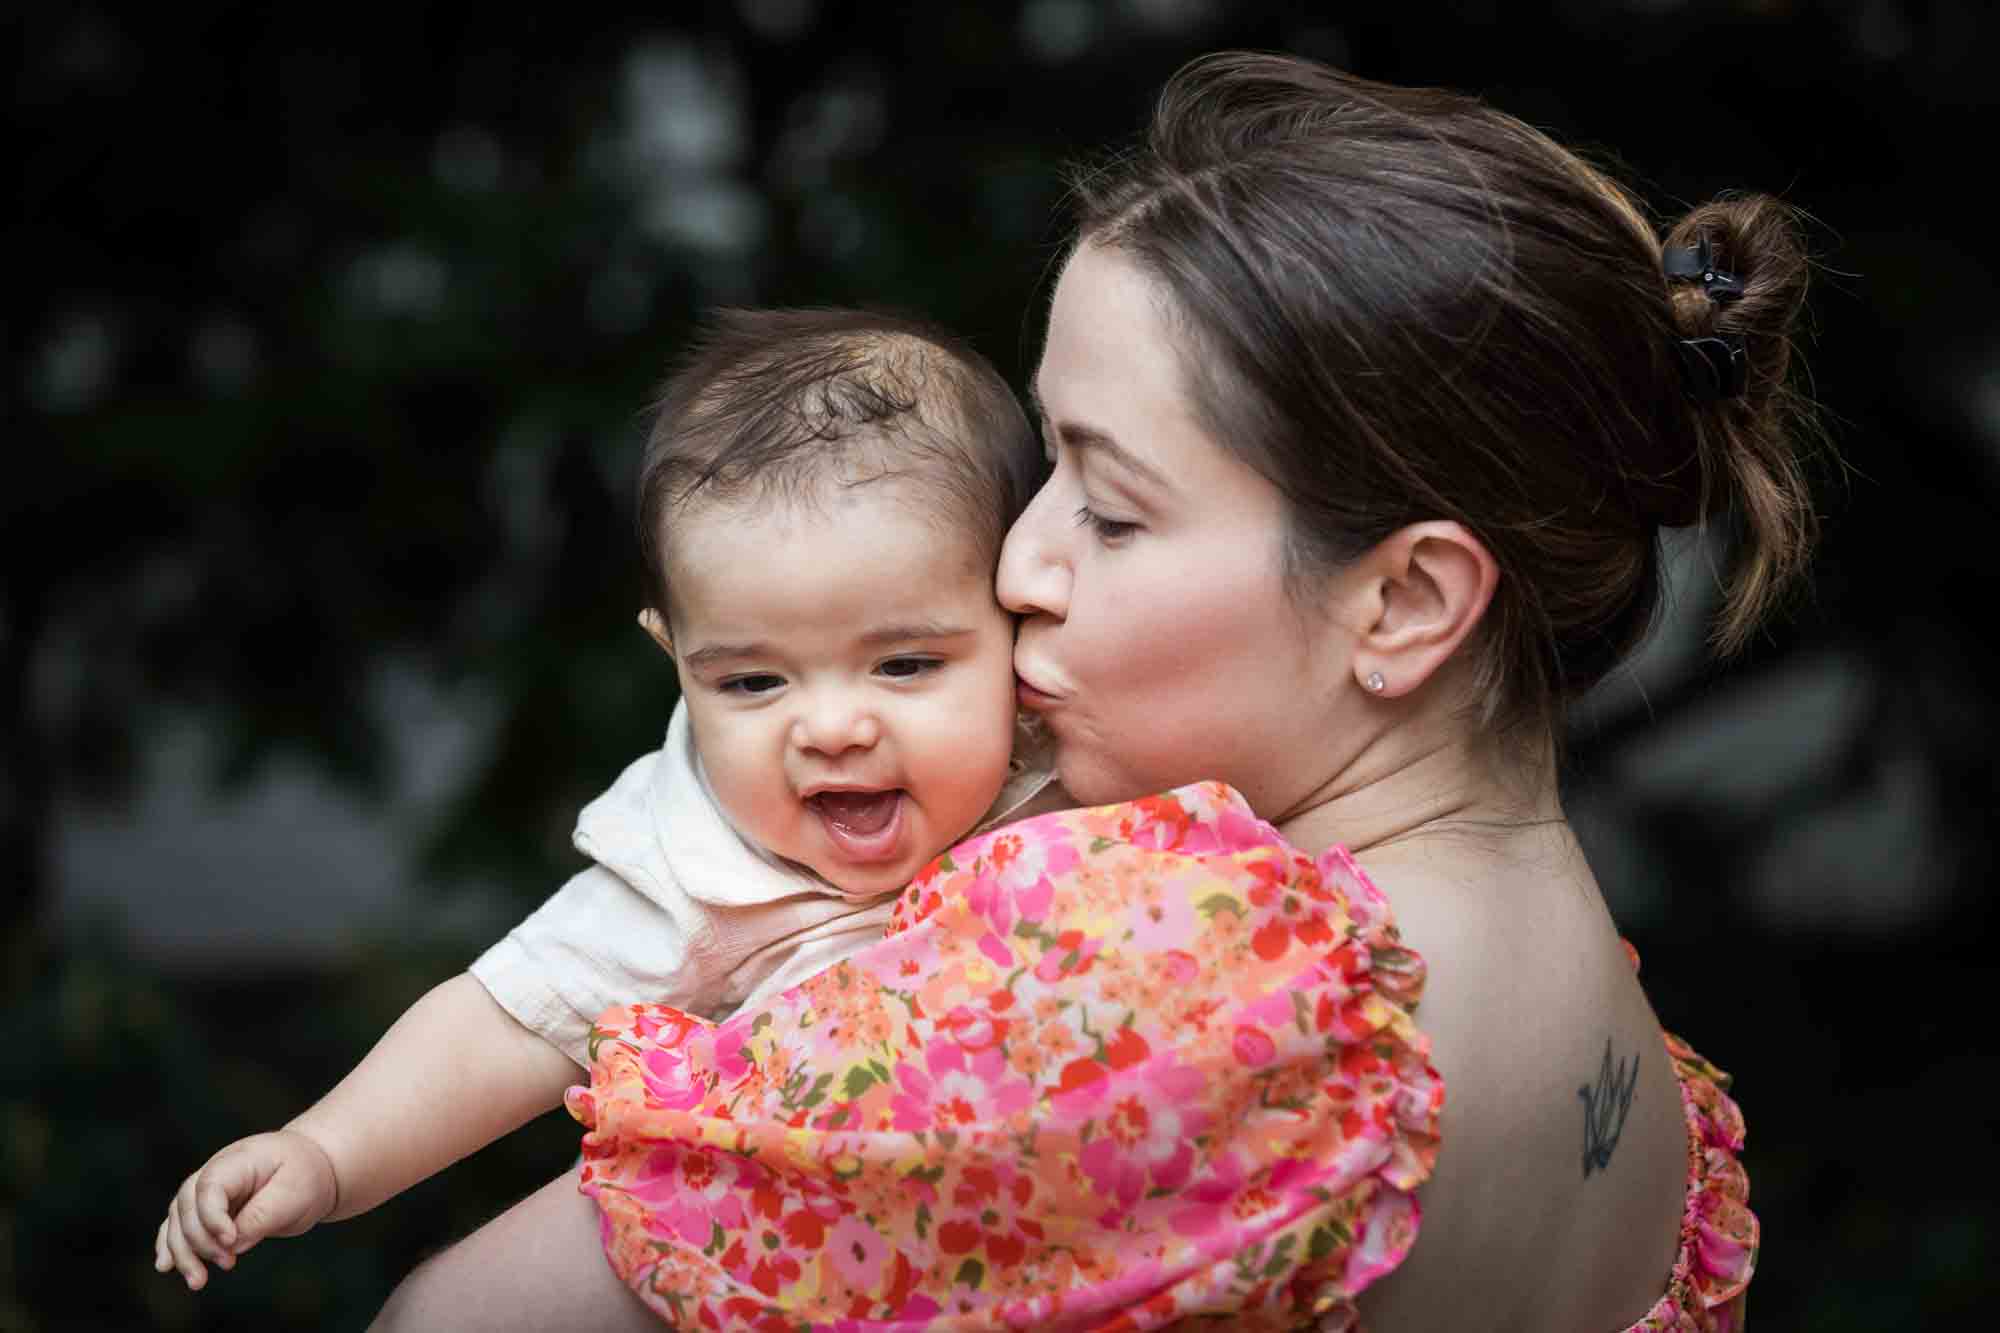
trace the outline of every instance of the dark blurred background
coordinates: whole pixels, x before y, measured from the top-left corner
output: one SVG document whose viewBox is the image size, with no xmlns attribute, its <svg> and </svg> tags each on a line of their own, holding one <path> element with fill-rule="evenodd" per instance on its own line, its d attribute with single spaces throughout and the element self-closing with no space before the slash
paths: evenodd
<svg viewBox="0 0 2000 1333">
<path fill-rule="evenodd" d="M 1461 86 L 1616 163 L 1664 215 L 1732 187 L 1777 191 L 1811 214 L 1821 269 L 1806 352 L 1848 471 L 1825 474 L 1829 531 L 1810 598 L 1739 661 L 1718 669 L 1699 650 L 1726 542 L 1676 537 L 1676 603 L 1652 649 L 1577 714 L 1569 802 L 1664 1019 L 1737 1076 L 1765 1245 L 1751 1304 L 1762 1329 L 1907 1329 L 1969 1326 L 2000 1292 L 1995 1118 L 1979 1086 L 1991 1060 L 1996 699 L 1978 645 L 2000 581 L 2000 323 L 1987 214 L 1969 201 L 1993 154 L 2000 21 L 1969 0 L 1651 0 L 1317 6 L 1200 0 L 1063 0 L 903 7 L 742 0 L 521 14 L 488 6 L 31 6 L 10 24 L 13 205 L 4 234 L 6 463 L 0 487 L 0 1330 L 360 1328 L 410 1264 L 563 1167 L 578 1132 L 559 1112 L 362 1219 L 267 1245 L 198 1296 L 151 1270 L 152 1236 L 177 1181 L 230 1138 L 281 1123 L 325 1089 L 416 994 L 455 971 L 582 863 L 567 842 L 576 809 L 663 733 L 672 674 L 633 625 L 641 572 L 627 514 L 646 401 L 700 308 L 717 303 L 899 303 L 962 329 L 1022 383 L 1061 230 L 1059 163 L 1136 133 L 1154 89 L 1187 56 L 1218 47 L 1288 48 L 1383 79 Z"/>
</svg>

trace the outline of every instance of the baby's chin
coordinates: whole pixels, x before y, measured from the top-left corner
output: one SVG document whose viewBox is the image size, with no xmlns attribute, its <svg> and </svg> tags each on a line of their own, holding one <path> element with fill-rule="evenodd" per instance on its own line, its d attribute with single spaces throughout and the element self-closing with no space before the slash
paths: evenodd
<svg viewBox="0 0 2000 1333">
<path fill-rule="evenodd" d="M 918 859 L 903 861 L 865 870 L 851 865 L 811 867 L 815 875 L 837 891 L 847 900 L 859 903 L 871 901 L 903 892 L 927 867 L 962 839 L 955 839 L 952 843 Z"/>
<path fill-rule="evenodd" d="M 856 903 L 868 903 L 894 894 L 905 888 L 925 862 L 913 867 L 908 874 L 872 875 L 862 878 L 855 876 L 850 868 L 843 868 L 830 876 L 824 869 L 814 868 L 814 873 L 847 900 Z"/>
<path fill-rule="evenodd" d="M 865 902 L 900 893 L 927 867 L 948 848 L 941 849 L 919 859 L 904 860 L 865 870 L 851 865 L 814 867 L 815 874 L 849 901 Z"/>
</svg>

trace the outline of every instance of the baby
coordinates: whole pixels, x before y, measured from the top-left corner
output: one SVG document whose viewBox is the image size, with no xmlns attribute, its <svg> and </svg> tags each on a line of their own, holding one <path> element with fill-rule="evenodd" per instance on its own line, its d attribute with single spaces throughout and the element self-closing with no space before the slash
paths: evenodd
<svg viewBox="0 0 2000 1333">
<path fill-rule="evenodd" d="M 934 856 L 975 831 L 1066 803 L 1017 718 L 1012 619 L 994 600 L 993 574 L 1003 536 L 1039 483 L 1043 456 L 1013 394 L 985 359 L 940 331 L 900 317 L 832 310 L 725 313 L 666 388 L 643 462 L 640 518 L 652 603 L 639 620 L 674 662 L 681 693 L 662 748 L 636 762 L 580 816 L 574 843 L 594 861 L 470 967 L 417 1001 L 330 1093 L 283 1129 L 230 1143 L 182 1184 L 156 1237 L 156 1267 L 203 1287 L 207 1261 L 226 1269 L 261 1239 L 360 1214 L 556 1105 L 584 1065 L 592 1019 L 610 1005 L 648 998 L 716 1018 L 773 995 L 880 938 L 896 893 Z M 434 1114 L 447 1095 L 456 1115 Z"/>
</svg>

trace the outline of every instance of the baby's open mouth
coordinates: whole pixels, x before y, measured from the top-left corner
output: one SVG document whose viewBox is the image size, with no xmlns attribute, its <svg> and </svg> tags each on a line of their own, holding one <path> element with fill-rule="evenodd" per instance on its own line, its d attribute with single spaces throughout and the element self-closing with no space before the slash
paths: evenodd
<svg viewBox="0 0 2000 1333">
<path fill-rule="evenodd" d="M 868 838 L 882 833 L 896 816 L 903 793 L 900 789 L 870 792 L 848 791 L 825 791 L 810 797 L 808 801 L 834 829 L 853 838 Z"/>
</svg>

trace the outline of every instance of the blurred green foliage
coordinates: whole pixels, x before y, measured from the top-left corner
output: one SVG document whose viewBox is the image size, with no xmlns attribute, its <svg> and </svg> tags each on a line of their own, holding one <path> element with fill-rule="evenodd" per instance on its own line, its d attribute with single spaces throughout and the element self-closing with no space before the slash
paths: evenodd
<svg viewBox="0 0 2000 1333">
<path fill-rule="evenodd" d="M 1731 186 L 1780 190 L 1820 219 L 1825 266 L 1812 364 L 1856 474 L 1839 506 L 1810 607 L 1730 672 L 1696 676 L 1631 720 L 1576 739 L 1576 782 L 1615 786 L 1614 755 L 1636 728 L 1668 729 L 1722 685 L 1832 646 L 1866 664 L 1878 712 L 1868 742 L 1783 807 L 1714 814 L 1670 801 L 1640 811 L 1637 854 L 1673 895 L 1636 934 L 1662 1017 L 1739 1078 L 1766 1247 L 1753 1301 L 1761 1327 L 1909 1329 L 1967 1320 L 1997 1295 L 1992 1118 L 1966 1103 L 1996 1044 L 1985 1026 L 1996 723 L 1977 620 L 1993 596 L 1995 274 L 1976 212 L 1955 202 L 1967 138 L 1992 127 L 1995 17 L 1981 5 L 1740 0 L 1348 7 L 1119 0 L 907 7 L 750 0 L 526 15 L 458 5 L 376 10 L 43 8 L 20 17 L 9 124 L 19 155 L 4 274 L 8 482 L 0 487 L 0 966 L 0 1330 L 359 1328 L 409 1265 L 560 1170 L 577 1136 L 559 1113 L 365 1217 L 264 1247 L 197 1297 L 151 1271 L 151 1236 L 178 1181 L 225 1141 L 287 1120 L 353 1063 L 408 1000 L 466 963 L 480 941 L 372 939 L 331 971 L 163 974 L 112 932 L 54 932 L 52 834 L 59 802 L 108 811 L 145 782 L 139 756 L 162 726 L 191 719 L 211 742 L 216 790 L 251 784 L 277 756 L 301 757 L 384 810 L 407 801 L 383 680 L 403 671 L 489 708 L 491 729 L 423 827 L 410 877 L 439 890 L 472 879 L 531 906 L 576 865 L 566 840 L 576 809 L 664 729 L 672 681 L 630 627 L 640 589 L 628 500 L 647 399 L 702 307 L 719 302 L 900 304 L 962 329 L 1020 384 L 1038 340 L 1037 295 L 1060 242 L 1061 162 L 1130 137 L 1159 81 L 1186 56 L 1221 45 L 1294 49 L 1382 78 L 1468 87 L 1566 138 L 1613 149 L 1663 212 Z M 1740 905 L 1751 861 L 1879 769 L 1891 741 L 1930 775 L 1950 911 L 1927 933 L 1846 940 L 1778 929 Z"/>
<path fill-rule="evenodd" d="M 82 939 L 0 1017 L 0 1035 L 11 1054 L 0 1083 L 0 1233 L 8 1256 L 0 1272 L 0 1328 L 22 1333 L 140 1328 L 182 1329 L 361 1328 L 405 1270 L 450 1238 L 465 1233 L 562 1168 L 576 1151 L 578 1127 L 555 1112 L 489 1149 L 472 1167 L 444 1173 L 369 1215 L 293 1239 L 268 1241 L 198 1294 L 152 1269 L 151 1240 L 182 1177 L 224 1142 L 282 1124 L 373 1042 L 404 1007 L 464 960 L 382 940 L 339 974 L 174 985 L 155 977 L 109 938 Z"/>
</svg>

